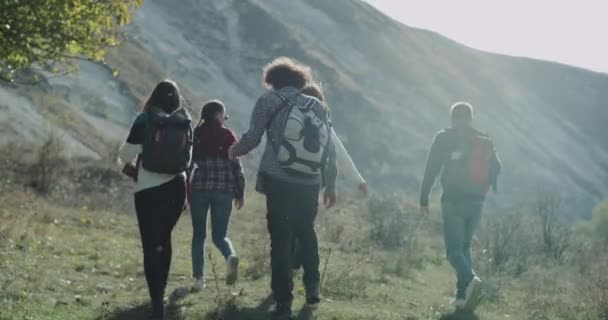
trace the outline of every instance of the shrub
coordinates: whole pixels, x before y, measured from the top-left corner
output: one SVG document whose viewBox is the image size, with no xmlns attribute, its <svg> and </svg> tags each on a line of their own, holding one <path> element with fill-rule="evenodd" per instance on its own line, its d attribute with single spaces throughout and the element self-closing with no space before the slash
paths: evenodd
<svg viewBox="0 0 608 320">
<path fill-rule="evenodd" d="M 119 157 L 119 152 L 122 142 L 118 142 L 114 143 L 109 143 L 107 146 L 107 151 L 105 154 L 104 160 L 110 165 L 115 166 L 118 161 Z"/>
<path fill-rule="evenodd" d="M 383 274 L 392 275 L 409 280 L 414 275 L 413 270 L 420 269 L 424 266 L 425 259 L 423 250 L 419 250 L 409 249 L 407 245 L 404 249 L 395 253 L 385 257 L 382 260 L 381 270 Z"/>
<path fill-rule="evenodd" d="M 533 252 L 530 246 L 534 241 L 533 233 L 530 228 L 526 228 L 528 221 L 523 213 L 516 213 L 514 214 L 488 215 L 484 220 L 484 222 L 478 233 L 478 237 L 481 248 L 479 263 L 479 267 L 484 274 L 488 275 L 498 272 L 507 272 L 514 276 L 518 276 L 526 270 L 529 259 Z"/>
<path fill-rule="evenodd" d="M 322 286 L 322 293 L 329 297 L 346 299 L 363 298 L 367 296 L 367 286 L 369 282 L 369 276 L 367 275 L 357 273 L 351 268 L 343 267 L 344 270 L 340 272 L 328 272 Z"/>
<path fill-rule="evenodd" d="M 605 201 L 594 208 L 591 222 L 590 229 L 593 239 L 604 245 L 608 246 L 608 201 Z"/>
<path fill-rule="evenodd" d="M 34 152 L 34 160 L 29 169 L 30 185 L 38 192 L 45 195 L 49 193 L 52 187 L 56 182 L 60 171 L 65 164 L 66 160 L 64 155 L 65 147 L 61 138 L 57 132 L 51 130 L 44 141 L 38 146 Z"/>
<path fill-rule="evenodd" d="M 544 254 L 559 263 L 563 262 L 567 251 L 571 242 L 571 238 L 572 234 L 570 226 L 565 223 L 563 217 L 558 214 L 558 210 L 562 202 L 557 194 L 546 194 L 540 196 L 536 202 L 533 209 L 533 213 L 540 224 L 542 238 L 541 239 L 541 249 Z"/>
<path fill-rule="evenodd" d="M 369 199 L 367 219 L 370 224 L 369 238 L 384 249 L 393 249 L 402 246 L 406 243 L 408 227 L 411 229 L 407 213 L 400 202 L 396 198 L 382 197 L 378 197 Z"/>
</svg>

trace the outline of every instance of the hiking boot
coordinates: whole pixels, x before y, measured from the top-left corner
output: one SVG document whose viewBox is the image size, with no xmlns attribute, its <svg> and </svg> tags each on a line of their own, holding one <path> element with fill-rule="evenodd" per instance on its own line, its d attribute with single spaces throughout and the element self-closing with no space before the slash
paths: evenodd
<svg viewBox="0 0 608 320">
<path fill-rule="evenodd" d="M 204 278 L 200 277 L 202 278 L 196 278 L 192 286 L 191 291 L 194 292 L 199 292 L 206 288 L 206 284 Z"/>
<path fill-rule="evenodd" d="M 481 287 L 482 281 L 479 277 L 475 276 L 468 285 L 466 289 L 466 294 L 465 303 L 463 308 L 470 311 L 474 311 L 478 305 L 480 301 L 481 295 Z"/>
<path fill-rule="evenodd" d="M 292 318 L 292 312 L 291 305 L 287 304 L 277 304 L 276 309 L 273 311 L 272 316 L 272 320 L 291 320 Z"/>
<path fill-rule="evenodd" d="M 227 285 L 231 286 L 235 284 L 238 279 L 239 258 L 238 257 L 233 255 L 233 256 L 228 257 L 226 261 L 227 267 L 226 274 L 226 278 L 225 280 Z"/>
<path fill-rule="evenodd" d="M 320 303 L 321 302 L 319 284 L 314 284 L 316 285 L 306 286 L 306 306 L 310 308 L 316 309 Z"/>
</svg>

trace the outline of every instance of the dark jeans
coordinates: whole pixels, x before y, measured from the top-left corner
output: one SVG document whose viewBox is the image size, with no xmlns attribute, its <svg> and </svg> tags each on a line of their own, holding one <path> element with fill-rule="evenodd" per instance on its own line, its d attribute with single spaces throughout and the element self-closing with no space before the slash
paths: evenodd
<svg viewBox="0 0 608 320">
<path fill-rule="evenodd" d="M 293 247 L 292 242 L 295 236 L 300 244 L 302 263 L 304 274 L 303 279 L 306 289 L 318 287 L 320 280 L 319 265 L 318 241 L 314 228 L 314 224 L 318 209 L 318 197 L 321 188 L 317 185 L 302 185 L 292 184 L 266 177 L 264 182 L 267 201 L 267 220 L 271 241 L 271 258 L 272 276 L 271 285 L 274 297 L 279 305 L 290 305 L 293 299 L 292 259 Z"/>
<path fill-rule="evenodd" d="M 162 185 L 140 191 L 135 194 L 135 204 L 143 250 L 145 275 L 153 308 L 158 311 L 163 307 L 163 302 L 172 256 L 171 233 L 178 220 L 185 205 L 186 192 L 185 179 L 180 176 Z"/>
<path fill-rule="evenodd" d="M 233 197 L 230 193 L 220 192 L 193 191 L 191 203 L 191 213 L 193 230 L 192 247 L 192 255 L 193 277 L 198 278 L 203 276 L 204 263 L 205 253 L 204 244 L 206 236 L 206 225 L 207 215 L 210 208 L 211 226 L 213 243 L 220 251 L 225 259 L 235 254 L 232 244 L 227 237 L 227 233 L 232 209 L 232 203 Z"/>
<path fill-rule="evenodd" d="M 471 252 L 471 245 L 473 236 L 481 217 L 484 201 L 448 200 L 442 201 L 444 228 L 444 237 L 447 256 L 450 263 L 456 272 L 457 278 L 457 298 L 464 299 L 466 292 L 466 288 L 475 275 Z"/>
</svg>

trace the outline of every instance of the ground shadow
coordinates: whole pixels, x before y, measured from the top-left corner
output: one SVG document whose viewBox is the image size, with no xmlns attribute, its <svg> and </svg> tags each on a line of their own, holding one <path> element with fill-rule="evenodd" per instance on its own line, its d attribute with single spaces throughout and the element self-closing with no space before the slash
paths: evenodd
<svg viewBox="0 0 608 320">
<path fill-rule="evenodd" d="M 275 301 L 272 293 L 271 293 L 261 301 L 257 307 L 258 310 L 261 311 L 266 311 L 270 310 L 273 305 L 274 305 Z"/>
<path fill-rule="evenodd" d="M 479 317 L 472 312 L 470 311 L 454 311 L 454 312 L 442 314 L 439 320 L 479 320 Z"/>
<path fill-rule="evenodd" d="M 116 310 L 99 316 L 96 320 L 146 320 L 150 312 L 150 308 L 148 304 L 140 305 L 131 308 L 121 309 Z"/>
<path fill-rule="evenodd" d="M 299 320 L 310 320 L 314 319 L 314 310 L 315 309 L 304 306 L 299 313 L 296 319 Z"/>
<path fill-rule="evenodd" d="M 132 307 L 129 307 L 112 311 L 108 313 L 105 313 L 97 318 L 96 320 L 147 320 L 151 313 L 151 309 L 149 304 L 143 304 Z M 166 306 L 167 318 L 168 320 L 175 319 L 179 319 L 179 312 L 180 308 L 185 307 L 191 307 L 192 304 L 176 304 L 170 304 Z"/>
<path fill-rule="evenodd" d="M 217 310 L 207 313 L 204 319 L 209 320 L 265 320 L 269 319 L 271 315 L 270 311 L 275 303 L 273 296 L 271 294 L 261 300 L 257 307 L 253 308 L 242 308 L 235 306 L 230 306 L 223 310 Z M 295 319 L 300 320 L 310 320 L 314 319 L 314 309 L 312 308 L 303 307 Z"/>
<path fill-rule="evenodd" d="M 271 314 L 267 311 L 256 308 L 239 308 L 234 306 L 226 309 L 222 311 L 214 311 L 206 314 L 204 319 L 209 320 L 266 320 L 270 319 Z"/>
</svg>

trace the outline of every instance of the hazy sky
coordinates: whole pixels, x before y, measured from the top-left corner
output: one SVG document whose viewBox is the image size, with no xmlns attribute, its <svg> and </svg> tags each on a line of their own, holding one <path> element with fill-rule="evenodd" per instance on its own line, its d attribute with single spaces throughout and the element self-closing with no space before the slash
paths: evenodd
<svg viewBox="0 0 608 320">
<path fill-rule="evenodd" d="M 608 73 L 608 0 L 444 0 L 365 0 L 391 16 L 407 25 L 432 30 L 472 47 L 494 52 L 551 60 Z"/>
</svg>

